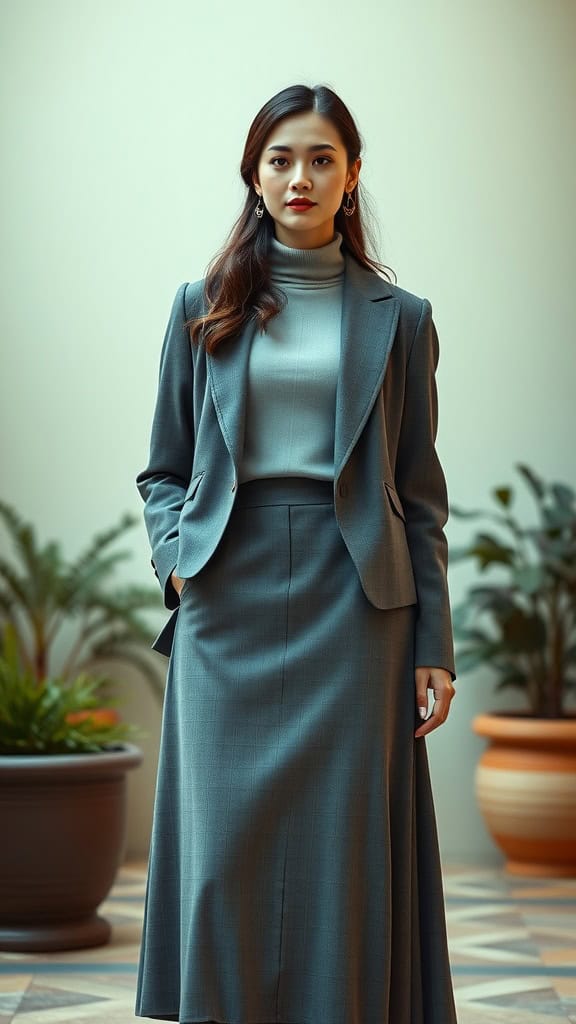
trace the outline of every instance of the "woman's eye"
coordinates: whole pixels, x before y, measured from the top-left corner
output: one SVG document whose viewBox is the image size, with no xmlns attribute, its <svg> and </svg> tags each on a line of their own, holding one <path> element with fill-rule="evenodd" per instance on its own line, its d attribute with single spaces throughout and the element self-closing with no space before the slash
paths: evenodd
<svg viewBox="0 0 576 1024">
<path fill-rule="evenodd" d="M 286 158 L 282 157 L 276 157 L 271 159 L 270 164 L 274 165 L 280 160 L 286 162 Z M 319 156 L 321 157 L 316 157 L 314 162 L 317 160 L 327 161 L 325 162 L 330 163 L 333 161 L 329 157 L 323 156 Z"/>
</svg>

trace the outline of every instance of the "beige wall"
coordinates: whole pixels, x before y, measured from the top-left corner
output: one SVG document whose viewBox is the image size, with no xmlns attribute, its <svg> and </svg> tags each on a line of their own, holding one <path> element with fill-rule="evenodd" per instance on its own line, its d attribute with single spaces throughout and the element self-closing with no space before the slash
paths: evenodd
<svg viewBox="0 0 576 1024">
<path fill-rule="evenodd" d="M 511 0 L 360 3 L 336 10 L 331 0 L 250 7 L 230 1 L 210 4 L 116 0 L 3 0 L 1 17 L 3 265 L 1 274 L 3 365 L 0 396 L 3 492 L 45 537 L 59 536 L 71 554 L 126 510 L 142 514 L 133 478 L 145 462 L 161 339 L 173 295 L 181 281 L 198 278 L 238 212 L 241 193 L 237 169 L 246 130 L 258 107 L 277 90 L 297 82 L 329 84 L 341 94 L 356 117 L 366 142 L 362 177 L 372 195 L 382 228 L 382 256 L 396 268 L 401 286 L 431 298 L 441 339 L 439 447 L 454 504 L 481 504 L 491 485 L 512 479 L 512 464 L 525 460 L 546 476 L 573 477 L 574 304 L 576 123 L 574 118 L 576 5 L 568 0 Z M 497 859 L 476 812 L 472 791 L 473 767 L 483 744 L 469 733 L 475 711 L 496 705 L 486 671 L 461 678 L 449 722 L 428 741 L 444 857 Z M 158 721 L 153 723 L 147 772 L 131 780 L 131 850 L 146 847 Z M 133 556 L 122 576 L 153 583 L 144 525 L 132 536 Z M 456 601 L 468 570 L 454 567 L 450 579 Z M 149 717 L 153 704 L 133 696 L 134 717 Z M 449 540 L 462 539 L 460 523 L 450 522 Z"/>
</svg>

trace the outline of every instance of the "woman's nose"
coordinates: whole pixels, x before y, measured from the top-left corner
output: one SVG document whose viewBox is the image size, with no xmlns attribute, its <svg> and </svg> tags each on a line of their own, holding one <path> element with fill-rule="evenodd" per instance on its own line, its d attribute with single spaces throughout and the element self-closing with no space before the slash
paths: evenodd
<svg viewBox="0 0 576 1024">
<path fill-rule="evenodd" d="M 302 188 L 309 188 L 311 183 L 309 178 L 305 173 L 304 169 L 300 169 L 296 168 L 291 181 L 291 188 L 295 190 Z"/>
</svg>

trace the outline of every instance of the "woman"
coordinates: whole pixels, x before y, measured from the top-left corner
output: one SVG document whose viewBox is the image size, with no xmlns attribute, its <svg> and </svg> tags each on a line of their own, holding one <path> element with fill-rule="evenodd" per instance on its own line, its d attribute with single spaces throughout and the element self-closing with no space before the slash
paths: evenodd
<svg viewBox="0 0 576 1024">
<path fill-rule="evenodd" d="M 344 103 L 328 87 L 293 86 L 268 100 L 249 128 L 241 169 L 247 192 L 245 206 L 226 245 L 202 279 L 177 290 L 163 346 L 148 465 L 137 477 L 156 572 L 172 615 L 153 646 L 169 658 L 135 1015 L 172 1021 L 238 1024 L 451 1024 L 456 1020 L 449 969 L 437 833 L 424 738 L 447 717 L 455 678 L 446 567 L 447 493 L 436 450 L 438 343 L 429 303 L 390 283 L 365 251 L 359 191 L 360 138 Z M 428 718 L 428 688 L 436 698 Z"/>
</svg>

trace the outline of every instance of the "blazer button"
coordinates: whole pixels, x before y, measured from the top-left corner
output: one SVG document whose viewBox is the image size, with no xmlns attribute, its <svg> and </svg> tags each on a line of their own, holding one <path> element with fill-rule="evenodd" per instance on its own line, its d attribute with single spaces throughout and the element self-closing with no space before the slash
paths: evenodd
<svg viewBox="0 0 576 1024">
<path fill-rule="evenodd" d="M 232 493 L 233 492 L 236 490 L 237 486 L 237 482 L 236 478 L 233 482 L 231 489 Z"/>
<path fill-rule="evenodd" d="M 341 482 L 340 481 L 338 490 L 341 497 L 347 497 L 348 493 L 348 487 L 346 483 L 345 482 Z"/>
</svg>

